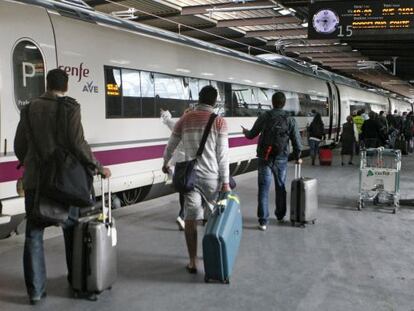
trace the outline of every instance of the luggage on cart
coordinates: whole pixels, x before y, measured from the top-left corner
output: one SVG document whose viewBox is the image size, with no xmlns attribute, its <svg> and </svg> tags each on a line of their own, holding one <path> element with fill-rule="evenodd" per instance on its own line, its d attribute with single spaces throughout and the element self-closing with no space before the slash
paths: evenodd
<svg viewBox="0 0 414 311">
<path fill-rule="evenodd" d="M 332 164 L 333 154 L 332 150 L 328 148 L 320 148 L 319 153 L 319 157 L 320 165 L 325 166 L 329 166 Z"/>
<path fill-rule="evenodd" d="M 298 223 L 303 226 L 307 223 L 315 223 L 317 217 L 318 201 L 317 179 L 301 177 L 301 165 L 296 163 L 295 168 L 295 178 L 291 184 L 291 194 L 290 215 L 290 219 L 293 226 Z"/>
<path fill-rule="evenodd" d="M 203 253 L 205 273 L 205 281 L 208 282 L 211 280 L 219 281 L 229 284 L 231 274 L 234 266 L 235 260 L 237 256 L 242 234 L 242 220 L 239 197 L 232 193 L 220 196 L 219 200 L 212 213 L 207 223 L 203 240 Z"/>
<path fill-rule="evenodd" d="M 99 216 L 95 216 L 80 218 L 78 224 L 74 227 L 73 246 L 73 252 L 71 278 L 71 284 L 76 296 L 80 297 L 87 296 L 92 300 L 96 300 L 96 295 L 107 289 L 111 289 L 117 277 L 117 235 L 115 221 L 111 215 L 111 199 L 110 183 L 108 178 L 108 203 L 105 203 L 105 194 L 104 179 L 102 179 L 102 212 Z"/>
</svg>

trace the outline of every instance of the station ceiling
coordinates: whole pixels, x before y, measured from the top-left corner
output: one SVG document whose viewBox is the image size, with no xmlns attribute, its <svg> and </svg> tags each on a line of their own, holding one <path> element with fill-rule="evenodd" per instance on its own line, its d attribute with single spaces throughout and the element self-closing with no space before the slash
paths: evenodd
<svg viewBox="0 0 414 311">
<path fill-rule="evenodd" d="M 397 36 L 392 40 L 359 40 L 355 39 L 339 40 L 308 40 L 307 35 L 308 7 L 311 0 L 199 0 L 86 0 L 85 2 L 99 11 L 112 14 L 157 27 L 255 55 L 267 53 L 277 53 L 312 63 L 324 68 L 356 79 L 362 82 L 406 96 L 414 99 L 414 38 L 401 38 Z M 393 74 L 395 61 L 395 75 Z"/>
</svg>

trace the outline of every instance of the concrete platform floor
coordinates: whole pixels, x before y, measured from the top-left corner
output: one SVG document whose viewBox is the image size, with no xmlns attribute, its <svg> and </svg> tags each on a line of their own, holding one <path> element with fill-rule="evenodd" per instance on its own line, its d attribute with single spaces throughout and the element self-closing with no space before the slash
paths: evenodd
<svg viewBox="0 0 414 311">
<path fill-rule="evenodd" d="M 183 233 L 178 231 L 174 222 L 178 208 L 177 195 L 168 196 L 116 211 L 119 246 L 119 278 L 113 289 L 102 294 L 97 302 L 71 299 L 66 281 L 63 240 L 55 229 L 48 230 L 46 245 L 48 278 L 48 297 L 41 306 L 31 307 L 27 303 L 22 271 L 22 253 L 23 237 L 19 236 L 0 242 L 0 310 L 5 311 L 38 309 L 43 310 L 157 310 L 304 310 L 354 311 L 381 310 L 414 310 L 414 211 L 403 207 L 396 216 L 387 211 L 368 208 L 361 212 L 355 211 L 358 182 L 358 166 L 341 167 L 336 162 L 333 167 L 303 166 L 304 175 L 319 178 L 320 206 L 318 222 L 303 229 L 293 228 L 289 225 L 276 225 L 274 218 L 266 233 L 256 230 L 256 173 L 251 173 L 237 178 L 244 219 L 244 230 L 240 251 L 230 285 L 203 283 L 203 272 L 193 276 L 186 273 L 184 267 L 188 260 Z M 414 161 L 413 157 L 404 157 L 401 182 L 403 197 L 412 194 Z M 292 164 L 289 169 L 289 184 L 292 177 L 293 169 Z"/>
</svg>

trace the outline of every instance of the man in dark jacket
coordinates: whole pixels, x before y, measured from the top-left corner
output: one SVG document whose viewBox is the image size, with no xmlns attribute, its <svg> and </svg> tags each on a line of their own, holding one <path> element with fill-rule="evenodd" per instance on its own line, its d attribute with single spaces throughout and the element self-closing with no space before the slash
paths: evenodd
<svg viewBox="0 0 414 311">
<path fill-rule="evenodd" d="M 111 173 L 108 168 L 103 168 L 94 157 L 88 144 L 84 139 L 83 128 L 81 122 L 80 106 L 74 98 L 65 97 L 64 101 L 58 101 L 59 96 L 63 98 L 68 89 L 68 75 L 60 69 L 54 69 L 47 74 L 47 92 L 30 103 L 30 110 L 26 106 L 22 112 L 22 116 L 27 114 L 31 130 L 31 135 L 26 122 L 26 118 L 22 117 L 17 128 L 14 144 L 15 154 L 25 169 L 23 181 L 25 193 L 25 202 L 27 221 L 23 263 L 26 286 L 31 304 L 37 304 L 42 298 L 46 297 L 46 271 L 43 247 L 43 234 L 45 226 L 36 221 L 31 215 L 35 202 L 35 194 L 39 173 L 39 167 L 35 145 L 29 138 L 33 137 L 37 145 L 41 158 L 46 159 L 56 150 L 56 134 L 60 131 L 57 119 L 58 104 L 65 104 L 67 119 L 67 145 L 73 153 L 84 165 L 93 168 L 105 177 L 109 177 Z M 74 219 L 78 210 L 71 208 L 67 222 L 63 225 L 68 271 L 70 281 L 72 251 L 72 239 Z"/>
<path fill-rule="evenodd" d="M 364 143 L 365 148 L 376 148 L 380 145 L 381 139 L 381 131 L 380 126 L 377 120 L 376 121 L 376 116 L 375 112 L 371 111 L 370 113 L 369 111 L 369 119 L 365 121 L 363 125 L 362 126 L 362 130 L 361 137 Z"/>
<path fill-rule="evenodd" d="M 275 182 L 276 196 L 276 208 L 275 215 L 279 222 L 282 222 L 286 214 L 286 190 L 285 186 L 287 170 L 287 165 L 289 153 L 289 138 L 292 142 L 293 150 L 293 156 L 297 163 L 301 163 L 300 156 L 302 148 L 300 135 L 295 119 L 289 116 L 288 112 L 283 110 L 286 100 L 284 93 L 278 92 L 273 95 L 272 99 L 273 109 L 265 113 L 261 114 L 254 124 L 252 129 L 248 130 L 243 127 L 243 132 L 246 138 L 251 139 L 255 138 L 260 134 L 257 150 L 258 164 L 258 185 L 259 189 L 258 200 L 258 207 L 259 229 L 263 231 L 267 229 L 267 225 L 269 216 L 268 205 L 269 188 L 273 177 Z M 286 127 L 286 132 L 282 133 L 282 130 L 277 134 L 285 137 L 280 137 L 280 141 L 284 141 L 284 144 L 277 153 L 272 155 L 269 151 L 269 147 L 266 141 L 266 137 L 276 121 L 286 124 L 280 126 L 280 128 Z"/>
</svg>

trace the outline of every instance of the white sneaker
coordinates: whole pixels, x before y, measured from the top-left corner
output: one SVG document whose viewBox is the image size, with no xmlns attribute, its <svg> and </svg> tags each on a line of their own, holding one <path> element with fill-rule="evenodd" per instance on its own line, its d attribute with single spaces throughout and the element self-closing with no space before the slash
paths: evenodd
<svg viewBox="0 0 414 311">
<path fill-rule="evenodd" d="M 258 225 L 258 229 L 261 231 L 266 231 L 267 230 L 267 226 L 265 225 Z"/>
<path fill-rule="evenodd" d="M 180 231 L 183 231 L 185 228 L 185 223 L 183 219 L 179 216 L 178 216 L 176 220 L 176 222 L 178 226 Z"/>
</svg>

